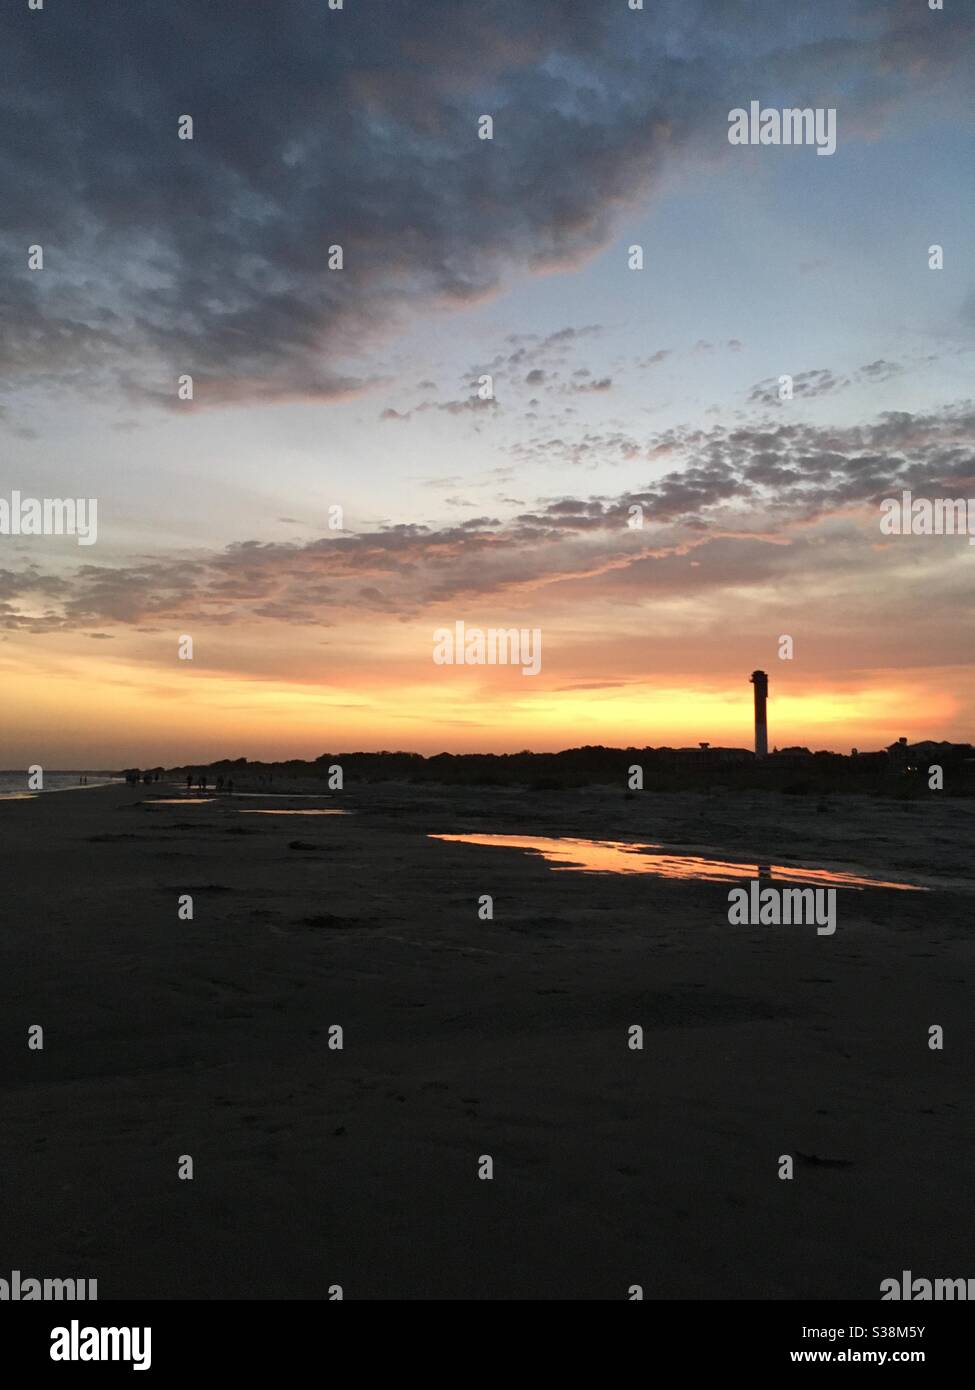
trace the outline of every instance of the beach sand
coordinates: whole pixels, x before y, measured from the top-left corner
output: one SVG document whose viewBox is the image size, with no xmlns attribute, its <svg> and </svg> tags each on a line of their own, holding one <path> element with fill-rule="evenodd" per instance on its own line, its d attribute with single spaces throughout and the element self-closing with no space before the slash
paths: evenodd
<svg viewBox="0 0 975 1390">
<path fill-rule="evenodd" d="M 146 804 L 175 791 L 161 784 L 60 793 L 0 805 L 5 868 L 0 958 L 2 1117 L 0 1128 L 0 1276 L 97 1278 L 99 1298 L 325 1298 L 336 1283 L 348 1298 L 623 1299 L 636 1283 L 648 1298 L 876 1298 L 886 1276 L 971 1277 L 973 968 L 973 802 L 790 797 L 772 794 L 634 794 L 603 787 L 556 793 L 386 785 L 352 788 L 316 803 L 236 798 L 183 806 Z M 673 851 L 856 869 L 871 875 L 947 883 L 934 892 L 841 891 L 836 935 L 819 937 L 812 927 L 730 927 L 727 885 L 555 871 L 536 854 L 429 839 L 455 833 L 559 835 L 664 843 Z M 349 809 L 349 816 L 267 816 L 244 812 L 286 805 Z M 178 895 L 194 896 L 194 920 L 178 920 Z M 478 920 L 479 895 L 494 896 L 494 920 Z M 45 1028 L 43 1052 L 26 1047 L 31 1024 Z M 928 1027 L 944 1027 L 944 1051 L 928 1049 Z M 627 1048 L 632 1024 L 645 1029 L 644 1051 Z M 494 1180 L 477 1179 L 479 1156 L 493 1157 Z M 180 1155 L 194 1158 L 193 1181 L 178 1180 Z M 778 1179 L 782 1154 L 794 1156 L 795 1178 Z M 328 1028 L 344 1029 L 344 1049 L 330 1050 Z"/>
</svg>

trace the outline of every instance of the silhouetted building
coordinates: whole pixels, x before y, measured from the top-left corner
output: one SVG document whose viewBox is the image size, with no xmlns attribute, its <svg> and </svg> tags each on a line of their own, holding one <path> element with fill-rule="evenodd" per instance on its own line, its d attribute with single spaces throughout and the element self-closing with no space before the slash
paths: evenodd
<svg viewBox="0 0 975 1390">
<path fill-rule="evenodd" d="M 661 756 L 675 766 L 689 767 L 694 768 L 712 764 L 729 764 L 745 762 L 753 759 L 754 755 L 751 750 L 736 748 L 713 747 L 709 744 L 699 744 L 697 748 L 685 747 L 674 749 L 660 749 L 655 751 L 656 758 Z"/>
<path fill-rule="evenodd" d="M 935 765 L 943 766 L 970 761 L 975 751 L 971 744 L 944 741 L 924 740 L 911 744 L 902 736 L 896 743 L 889 745 L 886 750 L 891 766 L 901 771 L 913 771 Z"/>
<path fill-rule="evenodd" d="M 810 761 L 814 756 L 809 748 L 801 746 L 793 746 L 782 749 L 775 749 L 773 756 L 778 763 L 804 763 Z"/>
</svg>

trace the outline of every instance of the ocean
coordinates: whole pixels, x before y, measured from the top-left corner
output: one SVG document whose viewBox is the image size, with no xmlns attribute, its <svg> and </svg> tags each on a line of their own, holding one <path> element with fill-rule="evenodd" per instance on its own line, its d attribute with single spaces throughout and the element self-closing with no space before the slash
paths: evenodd
<svg viewBox="0 0 975 1390">
<path fill-rule="evenodd" d="M 43 774 L 43 788 L 33 792 L 28 785 L 28 775 L 25 769 L 16 771 L 0 771 L 0 799 L 13 799 L 37 795 L 43 792 L 73 789 L 82 790 L 98 785 L 103 785 L 122 781 L 122 779 L 103 772 L 88 773 L 83 771 L 63 772 L 45 770 Z M 80 779 L 83 775 L 88 778 L 87 787 L 80 784 Z"/>
</svg>

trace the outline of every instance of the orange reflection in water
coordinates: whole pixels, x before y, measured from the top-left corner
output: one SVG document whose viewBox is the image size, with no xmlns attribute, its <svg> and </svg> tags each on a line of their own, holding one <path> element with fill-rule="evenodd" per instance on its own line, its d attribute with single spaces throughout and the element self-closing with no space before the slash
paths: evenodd
<svg viewBox="0 0 975 1390">
<path fill-rule="evenodd" d="M 755 865 L 666 852 L 660 845 L 583 839 L 485 834 L 453 835 L 430 835 L 438 840 L 521 849 L 539 854 L 556 868 L 589 873 L 647 874 L 674 879 L 722 882 L 759 878 L 814 885 L 856 888 L 886 888 L 905 891 L 926 891 L 909 883 L 888 881 L 825 869 L 811 869 L 780 865 Z"/>
<path fill-rule="evenodd" d="M 280 816 L 344 816 L 352 813 L 344 810 L 332 809 L 242 809 L 238 814 L 256 814 Z"/>
</svg>

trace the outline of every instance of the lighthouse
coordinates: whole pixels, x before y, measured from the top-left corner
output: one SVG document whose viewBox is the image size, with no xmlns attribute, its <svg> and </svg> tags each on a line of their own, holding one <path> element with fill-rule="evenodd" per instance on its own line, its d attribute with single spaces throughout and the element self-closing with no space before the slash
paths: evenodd
<svg viewBox="0 0 975 1390">
<path fill-rule="evenodd" d="M 763 758 L 767 756 L 768 750 L 767 723 L 766 705 L 768 692 L 768 675 L 763 671 L 757 670 L 752 673 L 750 680 L 754 687 L 755 750 L 756 758 Z"/>
</svg>

